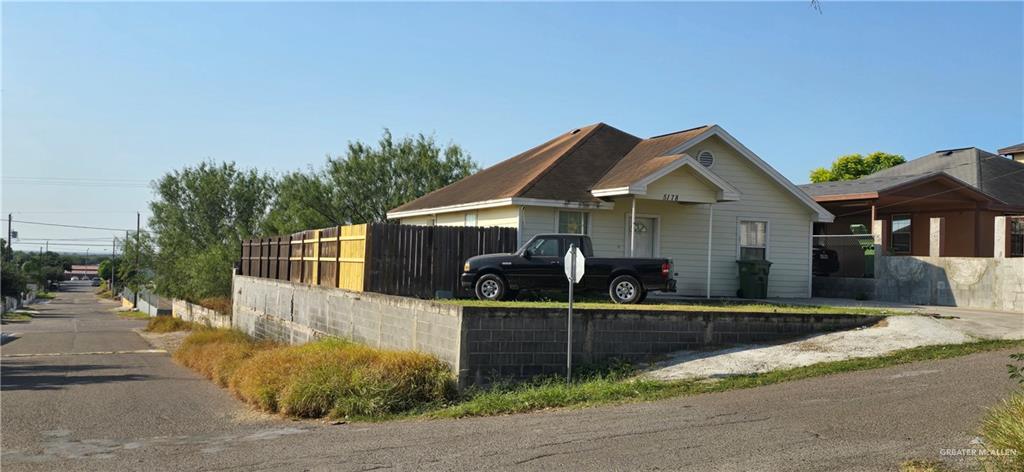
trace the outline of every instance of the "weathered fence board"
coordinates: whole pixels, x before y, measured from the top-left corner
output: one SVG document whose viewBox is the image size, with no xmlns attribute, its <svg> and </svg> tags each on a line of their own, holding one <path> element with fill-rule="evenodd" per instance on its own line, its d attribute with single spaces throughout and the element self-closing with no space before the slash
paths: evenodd
<svg viewBox="0 0 1024 472">
<path fill-rule="evenodd" d="M 341 288 L 352 291 L 370 291 L 388 294 L 432 298 L 443 293 L 459 296 L 471 295 L 460 288 L 459 281 L 463 262 L 470 257 L 481 254 L 499 252 L 511 252 L 516 249 L 517 233 L 515 228 L 495 228 L 422 226 L 375 223 L 332 227 L 267 238 L 255 238 L 243 241 L 239 269 L 241 275 L 282 280 L 310 285 Z"/>
</svg>

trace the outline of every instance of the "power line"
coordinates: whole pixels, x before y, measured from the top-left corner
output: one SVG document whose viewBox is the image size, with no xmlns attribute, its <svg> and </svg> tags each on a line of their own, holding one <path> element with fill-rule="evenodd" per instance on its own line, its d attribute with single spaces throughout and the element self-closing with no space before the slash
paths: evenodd
<svg viewBox="0 0 1024 472">
<path fill-rule="evenodd" d="M 49 243 L 50 246 L 63 246 L 86 247 L 109 247 L 109 244 L 82 243 Z M 40 246 L 44 244 L 40 242 L 24 242 L 16 241 L 11 244 L 18 245 L 23 245 Z"/>
<path fill-rule="evenodd" d="M 80 225 L 73 225 L 52 223 L 42 222 L 26 221 L 22 220 L 10 220 L 13 222 L 36 225 L 47 226 L 62 227 L 84 229 L 104 230 L 117 231 L 131 231 L 126 229 L 122 228 L 97 227 Z"/>
</svg>

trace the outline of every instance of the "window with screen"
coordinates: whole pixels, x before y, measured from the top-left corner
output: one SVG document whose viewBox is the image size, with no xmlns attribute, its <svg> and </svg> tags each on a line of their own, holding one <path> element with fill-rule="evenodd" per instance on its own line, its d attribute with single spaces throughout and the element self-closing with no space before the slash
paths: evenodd
<svg viewBox="0 0 1024 472">
<path fill-rule="evenodd" d="M 584 212 L 564 211 L 560 211 L 558 221 L 558 232 L 570 234 L 588 234 L 589 218 L 589 213 Z"/>
<path fill-rule="evenodd" d="M 739 225 L 739 256 L 741 260 L 765 260 L 767 255 L 766 251 L 767 247 L 767 222 L 763 221 L 741 221 Z"/>
<path fill-rule="evenodd" d="M 464 217 L 464 226 L 473 227 L 477 226 L 477 213 L 467 213 Z"/>
<path fill-rule="evenodd" d="M 912 242 L 912 221 L 910 215 L 893 215 L 891 219 L 890 250 L 894 253 L 898 254 L 911 252 Z"/>
</svg>

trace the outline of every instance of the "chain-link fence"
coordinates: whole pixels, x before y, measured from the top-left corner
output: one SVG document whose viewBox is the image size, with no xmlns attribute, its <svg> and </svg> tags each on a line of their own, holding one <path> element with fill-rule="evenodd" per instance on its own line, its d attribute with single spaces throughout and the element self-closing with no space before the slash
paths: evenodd
<svg viewBox="0 0 1024 472">
<path fill-rule="evenodd" d="M 149 289 L 145 289 L 138 292 L 137 310 L 153 316 L 171 315 L 172 311 L 172 299 L 161 296 Z M 136 293 L 126 287 L 121 290 L 120 295 L 125 299 L 131 301 L 135 300 Z"/>
</svg>

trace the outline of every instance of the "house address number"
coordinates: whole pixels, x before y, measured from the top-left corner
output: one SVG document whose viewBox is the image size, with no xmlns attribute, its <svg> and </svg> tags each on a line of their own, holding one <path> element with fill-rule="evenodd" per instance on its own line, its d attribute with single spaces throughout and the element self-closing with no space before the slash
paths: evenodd
<svg viewBox="0 0 1024 472">
<path fill-rule="evenodd" d="M 679 198 L 678 194 L 663 194 L 663 200 L 667 201 L 671 201 L 675 202 L 679 200 Z"/>
</svg>

